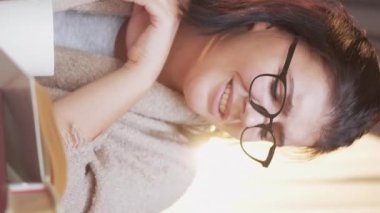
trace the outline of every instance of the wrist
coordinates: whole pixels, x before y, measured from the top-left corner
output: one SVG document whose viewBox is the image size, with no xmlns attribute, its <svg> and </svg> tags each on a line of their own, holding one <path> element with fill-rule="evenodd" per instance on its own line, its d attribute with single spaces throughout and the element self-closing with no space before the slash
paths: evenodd
<svg viewBox="0 0 380 213">
<path fill-rule="evenodd" d="M 134 79 L 138 82 L 142 82 L 145 85 L 149 86 L 149 87 L 153 85 L 153 84 L 157 79 L 161 70 L 160 70 L 156 68 L 149 67 L 148 65 L 140 64 L 142 63 L 131 61 L 127 61 L 120 69 L 120 71 L 125 73 L 129 76 L 127 77 L 130 78 Z"/>
</svg>

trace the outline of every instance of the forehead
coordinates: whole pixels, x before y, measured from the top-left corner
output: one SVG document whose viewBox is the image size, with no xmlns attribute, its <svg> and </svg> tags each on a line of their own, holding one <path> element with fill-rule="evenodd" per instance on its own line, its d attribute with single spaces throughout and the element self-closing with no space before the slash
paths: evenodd
<svg viewBox="0 0 380 213">
<path fill-rule="evenodd" d="M 290 115 L 286 118 L 283 124 L 284 128 L 284 137 L 285 135 L 284 145 L 305 146 L 313 145 L 318 138 L 320 134 L 322 127 L 326 122 L 330 108 L 330 92 L 329 79 L 327 73 L 326 68 L 319 57 L 311 52 L 304 43 L 300 42 L 294 55 L 289 69 L 289 78 L 292 78 L 294 83 L 294 88 L 292 101 L 293 109 Z"/>
</svg>

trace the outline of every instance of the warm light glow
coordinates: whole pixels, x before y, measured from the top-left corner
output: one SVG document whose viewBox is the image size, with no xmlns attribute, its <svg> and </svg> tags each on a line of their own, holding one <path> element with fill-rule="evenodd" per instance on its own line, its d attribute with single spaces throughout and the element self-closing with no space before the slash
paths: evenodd
<svg viewBox="0 0 380 213">
<path fill-rule="evenodd" d="M 223 139 L 212 139 L 200 149 L 198 159 L 198 173 L 193 183 L 184 196 L 176 203 L 164 212 L 243 212 L 303 212 L 313 210 L 313 212 L 380 212 L 380 138 L 372 135 L 366 135 L 359 141 L 349 148 L 340 150 L 313 160 L 295 160 L 292 149 L 278 149 L 271 165 L 268 169 L 263 168 L 243 154 L 238 143 Z"/>
<path fill-rule="evenodd" d="M 211 129 L 208 131 L 213 132 L 216 130 L 216 126 L 215 125 L 211 125 L 210 128 Z"/>
</svg>

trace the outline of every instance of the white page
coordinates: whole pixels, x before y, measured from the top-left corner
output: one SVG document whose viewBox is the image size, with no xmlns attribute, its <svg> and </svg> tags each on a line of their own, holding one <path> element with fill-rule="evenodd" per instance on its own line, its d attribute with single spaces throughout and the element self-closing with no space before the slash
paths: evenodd
<svg viewBox="0 0 380 213">
<path fill-rule="evenodd" d="M 33 76 L 38 76 L 54 75 L 54 40 L 53 21 L 52 0 L 0 0 L 0 48 L 9 55 L 16 64 L 26 73 Z"/>
</svg>

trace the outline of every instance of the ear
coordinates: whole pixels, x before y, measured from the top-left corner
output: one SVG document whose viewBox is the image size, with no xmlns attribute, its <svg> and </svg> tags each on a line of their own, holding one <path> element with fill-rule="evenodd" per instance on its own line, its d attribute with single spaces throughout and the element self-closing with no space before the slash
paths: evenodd
<svg viewBox="0 0 380 213">
<path fill-rule="evenodd" d="M 252 25 L 251 24 L 250 31 L 254 32 L 258 32 L 267 30 L 273 27 L 273 25 L 267 22 L 258 22 L 256 23 Z"/>
</svg>

